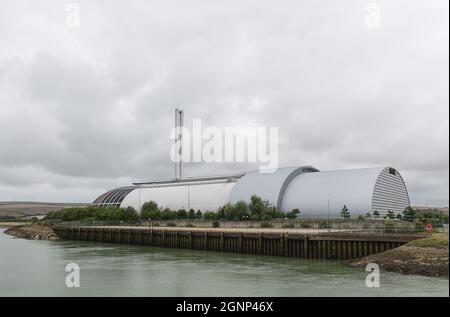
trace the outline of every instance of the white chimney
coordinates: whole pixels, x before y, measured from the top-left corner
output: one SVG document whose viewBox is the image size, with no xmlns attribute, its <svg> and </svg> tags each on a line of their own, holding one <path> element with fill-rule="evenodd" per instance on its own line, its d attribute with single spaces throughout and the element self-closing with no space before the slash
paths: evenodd
<svg viewBox="0 0 450 317">
<path fill-rule="evenodd" d="M 182 179 L 183 175 L 183 171 L 182 150 L 182 128 L 184 125 L 184 111 L 177 108 L 175 111 L 175 128 L 176 134 L 175 139 L 175 143 L 179 142 L 179 151 L 175 151 L 175 180 L 179 180 Z"/>
</svg>

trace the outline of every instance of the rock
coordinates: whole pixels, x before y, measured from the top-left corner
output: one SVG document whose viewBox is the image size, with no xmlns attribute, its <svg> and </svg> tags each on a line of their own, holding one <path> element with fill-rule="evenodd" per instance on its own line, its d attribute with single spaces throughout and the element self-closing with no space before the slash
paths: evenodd
<svg viewBox="0 0 450 317">
<path fill-rule="evenodd" d="M 5 233 L 16 237 L 21 238 L 32 240 L 58 240 L 59 238 L 50 227 L 43 226 L 34 224 L 26 224 L 22 225 L 19 225 L 8 228 Z"/>
<path fill-rule="evenodd" d="M 353 267 L 364 267 L 369 263 L 377 263 L 383 271 L 396 272 L 406 274 L 413 274 L 438 277 L 439 276 L 448 276 L 449 261 L 448 254 L 448 249 L 436 248 L 423 248 L 405 245 L 400 247 L 354 260 L 350 260 L 346 262 L 347 265 Z"/>
</svg>

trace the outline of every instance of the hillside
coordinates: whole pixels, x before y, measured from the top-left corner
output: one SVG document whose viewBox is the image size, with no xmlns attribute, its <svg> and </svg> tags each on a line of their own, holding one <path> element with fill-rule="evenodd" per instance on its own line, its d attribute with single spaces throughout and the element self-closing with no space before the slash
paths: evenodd
<svg viewBox="0 0 450 317">
<path fill-rule="evenodd" d="M 85 203 L 62 203 L 40 202 L 0 202 L 0 216 L 7 216 L 20 217 L 27 216 L 42 215 L 46 214 L 51 211 L 57 211 L 66 208 L 84 206 L 89 205 Z"/>
</svg>

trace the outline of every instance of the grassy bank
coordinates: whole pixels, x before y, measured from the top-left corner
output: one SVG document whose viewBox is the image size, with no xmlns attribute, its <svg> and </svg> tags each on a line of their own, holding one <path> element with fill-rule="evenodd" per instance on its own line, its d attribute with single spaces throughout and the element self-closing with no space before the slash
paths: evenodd
<svg viewBox="0 0 450 317">
<path fill-rule="evenodd" d="M 447 251 L 449 246 L 449 242 L 448 235 L 445 233 L 436 233 L 431 236 L 432 237 L 412 241 L 407 244 L 406 245 L 406 246 L 422 248 L 428 248 L 447 249 Z"/>
<path fill-rule="evenodd" d="M 412 241 L 400 247 L 359 259 L 347 261 L 347 265 L 354 267 L 365 267 L 370 263 L 377 263 L 381 270 L 406 274 L 412 274 L 437 277 L 449 275 L 449 264 L 448 233 L 436 233 L 427 238 Z"/>
</svg>

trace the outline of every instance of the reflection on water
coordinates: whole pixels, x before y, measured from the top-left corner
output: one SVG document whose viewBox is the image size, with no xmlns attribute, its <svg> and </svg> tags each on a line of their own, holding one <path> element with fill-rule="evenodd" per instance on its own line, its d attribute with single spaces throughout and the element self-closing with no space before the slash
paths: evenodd
<svg viewBox="0 0 450 317">
<path fill-rule="evenodd" d="M 448 279 L 413 276 L 381 272 L 381 288 L 367 288 L 365 284 L 366 272 L 362 269 L 347 268 L 337 261 L 322 261 L 275 257 L 268 257 L 146 247 L 66 241 L 32 241 L 13 238 L 0 232 L 0 296 L 449 296 Z M 66 274 L 65 267 L 70 262 L 78 263 L 81 271 L 81 288 L 66 288 L 65 283 Z"/>
</svg>

